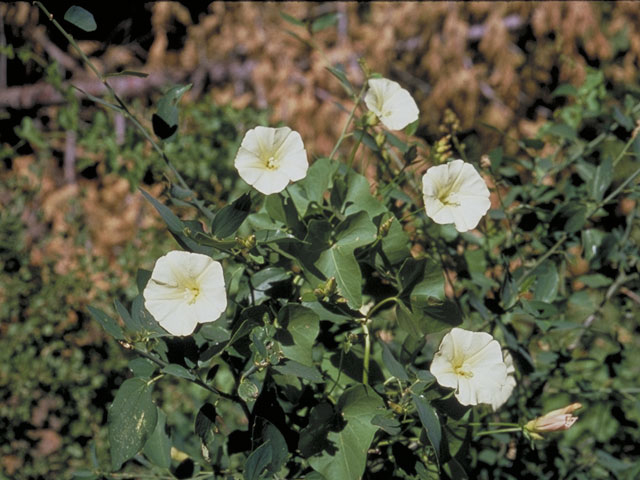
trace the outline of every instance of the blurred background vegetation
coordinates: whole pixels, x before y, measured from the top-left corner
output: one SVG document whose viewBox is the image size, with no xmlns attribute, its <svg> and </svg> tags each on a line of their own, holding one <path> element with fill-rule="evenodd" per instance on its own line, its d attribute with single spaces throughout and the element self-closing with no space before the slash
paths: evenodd
<svg viewBox="0 0 640 480">
<path fill-rule="evenodd" d="M 509 161 L 521 154 L 520 139 L 535 137 L 548 123 L 571 126 L 573 134 L 552 129 L 542 151 L 593 140 L 604 130 L 610 136 L 589 153 L 593 159 L 615 156 L 636 128 L 640 49 L 640 4 L 630 2 L 316 3 L 136 3 L 119 12 L 107 3 L 84 2 L 99 24 L 92 34 L 70 29 L 84 51 L 104 73 L 126 70 L 146 71 L 148 78 L 116 77 L 110 83 L 149 124 L 155 101 L 173 83 L 194 83 L 181 102 L 180 138 L 167 151 L 191 187 L 219 206 L 232 199 L 236 183 L 232 160 L 244 132 L 255 125 L 281 122 L 299 131 L 312 155 L 328 155 L 347 116 L 337 105 L 345 96 L 319 52 L 290 34 L 280 12 L 308 21 L 336 12 L 336 25 L 313 35 L 332 65 L 340 65 L 356 85 L 363 79 L 357 60 L 364 56 L 371 69 L 399 82 L 415 96 L 421 112 L 418 136 L 431 145 L 442 137 L 445 112 L 450 108 L 460 121 L 458 136 L 474 161 L 501 146 L 502 174 L 513 188 L 502 191 L 508 202 L 527 203 L 550 191 L 524 188 L 544 166 Z M 128 302 L 135 296 L 135 272 L 175 246 L 165 227 L 135 189 L 140 185 L 157 196 L 167 189 L 162 161 L 123 118 L 75 95 L 71 83 L 99 96 L 102 88 L 40 11 L 29 3 L 0 3 L 0 390 L 0 478 L 57 478 L 106 455 L 106 409 L 127 372 L 128 355 L 87 316 L 88 303 L 109 310 L 112 299 Z M 535 330 L 514 322 L 520 339 L 529 337 L 537 374 L 556 381 L 533 383 L 531 398 L 554 397 L 550 409 L 577 399 L 591 406 L 574 429 L 521 460 L 513 437 L 485 438 L 472 458 L 477 478 L 524 478 L 517 474 L 531 468 L 531 478 L 568 478 L 577 456 L 586 478 L 637 478 L 640 406 L 638 391 L 638 280 L 606 296 L 621 272 L 637 271 L 636 198 L 626 195 L 582 242 L 567 243 L 565 260 L 557 267 L 563 277 L 561 295 L 570 320 L 580 323 L 596 310 L 598 330 L 607 335 L 586 335 L 586 349 L 574 349 L 560 327 L 549 334 L 539 321 Z M 163 389 L 157 403 L 175 405 L 174 429 L 191 431 L 200 394 L 182 387 Z M 585 183 L 589 168 L 572 167 L 549 178 L 548 186 L 567 203 L 575 200 L 573 187 Z M 549 212 L 518 212 L 521 237 L 535 246 L 537 224 L 554 221 Z M 480 279 L 493 276 L 469 255 L 468 289 L 487 294 Z M 622 164 L 614 171 L 613 186 L 620 183 L 634 166 Z M 61 22 L 66 5 L 46 5 Z M 604 244 L 608 253 L 595 255 L 583 246 Z"/>
</svg>

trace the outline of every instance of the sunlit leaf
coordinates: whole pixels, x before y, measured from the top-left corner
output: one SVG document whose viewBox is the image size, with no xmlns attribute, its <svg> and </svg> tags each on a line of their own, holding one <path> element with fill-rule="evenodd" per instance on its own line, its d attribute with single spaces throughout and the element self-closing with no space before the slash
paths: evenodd
<svg viewBox="0 0 640 480">
<path fill-rule="evenodd" d="M 69 8 L 64 15 L 64 19 L 84 31 L 89 32 L 95 31 L 97 29 L 97 25 L 93 16 L 90 12 L 83 8 L 79 6 L 74 5 Z"/>
<path fill-rule="evenodd" d="M 157 408 L 151 398 L 152 385 L 147 380 L 137 377 L 125 380 L 118 390 L 108 413 L 109 440 L 112 466 L 113 470 L 119 470 L 122 464 L 140 451 L 149 437 L 155 429 L 157 420 Z"/>
</svg>

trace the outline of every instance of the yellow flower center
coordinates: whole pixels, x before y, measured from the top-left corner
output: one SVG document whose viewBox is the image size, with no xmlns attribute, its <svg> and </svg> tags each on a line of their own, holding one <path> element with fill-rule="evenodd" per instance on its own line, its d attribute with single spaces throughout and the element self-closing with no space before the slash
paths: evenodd
<svg viewBox="0 0 640 480">
<path fill-rule="evenodd" d="M 273 155 L 269 156 L 265 163 L 266 168 L 270 170 L 274 170 L 278 168 L 279 164 L 279 163 Z"/>
<path fill-rule="evenodd" d="M 188 304 L 191 305 L 195 303 L 200 293 L 200 289 L 198 285 L 191 285 L 189 286 L 185 286 L 183 294 Z"/>
<path fill-rule="evenodd" d="M 465 369 L 465 365 L 463 364 L 458 364 L 454 365 L 454 371 L 456 375 L 461 376 L 467 378 L 471 378 L 474 376 L 472 371 Z"/>
<path fill-rule="evenodd" d="M 451 196 L 454 185 L 455 182 L 450 182 L 443 187 L 438 189 L 437 196 L 438 200 L 443 204 L 447 206 L 460 206 L 460 203 L 452 200 L 450 197 Z"/>
</svg>

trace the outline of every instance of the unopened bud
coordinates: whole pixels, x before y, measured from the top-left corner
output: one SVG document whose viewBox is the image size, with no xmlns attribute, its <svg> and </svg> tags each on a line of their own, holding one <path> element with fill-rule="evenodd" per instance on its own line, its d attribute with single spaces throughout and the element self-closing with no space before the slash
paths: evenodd
<svg viewBox="0 0 640 480">
<path fill-rule="evenodd" d="M 481 156 L 480 163 L 481 167 L 486 169 L 490 169 L 492 164 L 489 156 L 485 154 Z"/>
<path fill-rule="evenodd" d="M 378 233 L 379 237 L 384 238 L 388 233 L 392 223 L 395 217 L 392 216 L 380 225 Z"/>
<path fill-rule="evenodd" d="M 563 408 L 551 411 L 546 414 L 528 422 L 524 427 L 531 437 L 538 440 L 543 438 L 540 433 L 565 430 L 569 429 L 579 418 L 571 414 L 575 411 L 583 406 L 579 403 L 573 403 Z"/>
<path fill-rule="evenodd" d="M 256 238 L 255 234 L 253 234 L 245 238 L 241 237 L 237 237 L 235 238 L 236 242 L 240 247 L 245 249 L 250 250 L 256 245 Z"/>
<path fill-rule="evenodd" d="M 375 142 L 378 147 L 380 147 L 385 143 L 386 139 L 386 138 L 383 132 L 378 132 L 375 137 Z"/>
<path fill-rule="evenodd" d="M 368 78 L 370 76 L 371 72 L 369 67 L 364 57 L 361 57 L 358 59 L 358 63 L 366 77 Z"/>
<path fill-rule="evenodd" d="M 378 124 L 379 123 L 379 119 L 375 113 L 371 111 L 367 112 L 364 118 L 364 121 L 365 125 L 370 126 L 374 126 Z"/>
</svg>

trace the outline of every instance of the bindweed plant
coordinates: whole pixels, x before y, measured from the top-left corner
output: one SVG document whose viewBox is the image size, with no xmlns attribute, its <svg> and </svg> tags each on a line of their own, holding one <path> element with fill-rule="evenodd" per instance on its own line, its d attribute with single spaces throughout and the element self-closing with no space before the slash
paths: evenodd
<svg viewBox="0 0 640 480">
<path fill-rule="evenodd" d="M 294 479 L 435 478 L 485 478 L 491 456 L 472 455 L 487 437 L 508 435 L 527 452 L 550 432 L 569 429 L 576 421 L 577 402 L 537 418 L 536 404 L 556 370 L 565 372 L 566 358 L 592 336 L 591 325 L 620 287 L 637 278 L 637 245 L 627 241 L 633 230 L 633 211 L 621 231 L 602 232 L 607 207 L 622 194 L 636 196 L 637 169 L 615 182 L 616 168 L 639 151 L 635 127 L 639 109 L 632 97 L 614 121 L 602 121 L 598 137 L 583 142 L 577 129 L 604 110 L 591 76 L 590 115 L 583 118 L 566 109 L 535 138 L 519 142 L 518 158 L 509 158 L 500 147 L 480 159 L 468 159 L 452 113 L 446 134 L 430 148 L 413 136 L 419 124 L 419 109 L 411 94 L 400 85 L 373 72 L 361 61 L 365 82 L 357 87 L 338 66 L 327 67 L 349 96 L 349 115 L 330 156 L 311 159 L 300 134 L 290 127 L 255 126 L 247 131 L 233 161 L 243 192 L 225 206 L 208 204 L 174 169 L 167 151 L 179 134 L 179 100 L 189 86 L 177 86 L 167 91 L 151 121 L 153 135 L 117 96 L 102 77 L 114 100 L 94 99 L 125 116 L 163 156 L 174 182 L 167 191 L 184 218 L 142 189 L 142 193 L 163 218 L 178 247 L 158 259 L 151 270 L 140 269 L 137 276 L 138 295 L 130 306 L 115 302 L 117 317 L 92 307 L 91 314 L 122 347 L 133 354 L 130 377 L 120 385 L 108 414 L 110 465 L 75 473 L 81 478 L 117 477 L 137 463 L 149 471 L 144 476 L 164 479 L 168 470 L 182 478 Z M 191 413 L 192 431 L 175 435 L 171 410 L 160 404 L 157 393 L 172 376 L 186 389 L 191 383 L 206 394 Z M 605 298 L 568 284 L 569 247 L 580 245 L 590 261 L 617 268 L 612 282 L 603 272 L 580 281 L 608 286 Z M 285 16 L 297 28 L 307 28 L 298 38 L 311 33 L 332 24 L 329 18 L 304 22 Z M 90 14 L 76 6 L 65 18 L 81 28 Z M 545 355 L 529 346 L 529 339 L 544 333 Z M 375 173 L 364 177 L 354 165 L 372 163 Z M 599 149 L 604 141 L 614 144 L 615 157 Z M 585 386 L 579 386 L 566 401 L 580 400 Z M 619 127 L 627 128 L 625 141 L 618 145 Z M 73 38 L 54 19 L 54 23 L 75 46 Z M 512 472 L 523 469 L 512 457 Z M 196 216 L 187 220 L 184 206 Z"/>
</svg>

